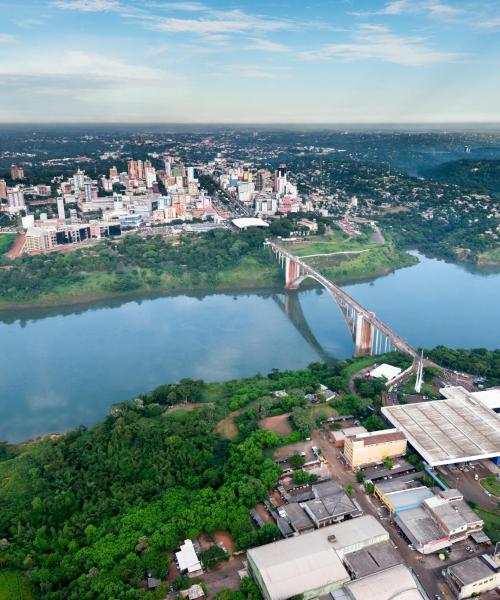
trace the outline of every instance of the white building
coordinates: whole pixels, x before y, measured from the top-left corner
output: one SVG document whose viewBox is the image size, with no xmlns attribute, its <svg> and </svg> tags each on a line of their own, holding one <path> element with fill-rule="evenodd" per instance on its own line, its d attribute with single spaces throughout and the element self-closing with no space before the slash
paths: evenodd
<svg viewBox="0 0 500 600">
<path fill-rule="evenodd" d="M 184 544 L 180 546 L 180 550 L 176 554 L 176 561 L 181 574 L 197 575 L 202 573 L 202 567 L 191 540 L 187 539 Z"/>
<path fill-rule="evenodd" d="M 19 212 L 25 208 L 25 203 L 23 190 L 18 187 L 8 189 L 7 194 L 8 212 L 11 214 L 15 214 Z"/>
</svg>

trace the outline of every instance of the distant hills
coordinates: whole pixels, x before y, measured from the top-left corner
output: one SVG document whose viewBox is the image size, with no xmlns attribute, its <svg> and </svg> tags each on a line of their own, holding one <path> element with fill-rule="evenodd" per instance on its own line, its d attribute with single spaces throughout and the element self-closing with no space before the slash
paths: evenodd
<svg viewBox="0 0 500 600">
<path fill-rule="evenodd" d="M 427 170 L 425 174 L 428 178 L 457 184 L 464 187 L 485 191 L 492 193 L 500 193 L 500 159 L 491 159 L 478 160 L 462 159 L 444 163 L 436 167 Z"/>
</svg>

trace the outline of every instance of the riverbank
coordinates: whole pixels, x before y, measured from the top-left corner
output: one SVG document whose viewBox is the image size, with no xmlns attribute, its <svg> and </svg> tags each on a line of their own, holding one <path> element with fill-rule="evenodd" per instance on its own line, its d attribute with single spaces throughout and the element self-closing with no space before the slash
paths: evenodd
<svg viewBox="0 0 500 600">
<path fill-rule="evenodd" d="M 283 273 L 271 252 L 264 259 L 260 253 L 250 254 L 242 257 L 230 267 L 226 267 L 214 273 L 205 273 L 198 271 L 180 270 L 176 272 L 165 272 L 158 274 L 151 268 L 131 267 L 121 269 L 119 273 L 107 271 L 81 272 L 77 281 L 56 285 L 52 292 L 34 295 L 29 299 L 14 302 L 0 296 L 0 310 L 61 307 L 122 298 L 139 298 L 150 295 L 154 296 L 211 292 L 227 293 L 244 290 L 250 291 L 279 288 L 283 286 Z M 326 276 L 339 285 L 346 285 L 370 280 L 386 275 L 399 269 L 419 263 L 417 258 L 405 252 L 397 250 L 390 246 L 376 246 L 363 253 L 311 258 L 310 262 L 322 270 Z M 314 282 L 306 281 L 302 287 L 316 286 Z"/>
</svg>

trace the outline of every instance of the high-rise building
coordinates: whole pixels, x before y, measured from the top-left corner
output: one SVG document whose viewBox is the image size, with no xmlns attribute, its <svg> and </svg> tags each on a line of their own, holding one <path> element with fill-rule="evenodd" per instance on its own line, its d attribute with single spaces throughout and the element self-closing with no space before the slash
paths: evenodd
<svg viewBox="0 0 500 600">
<path fill-rule="evenodd" d="M 280 195 L 284 194 L 286 190 L 287 177 L 286 164 L 280 164 L 278 169 L 275 171 L 274 186 L 274 191 Z"/>
<path fill-rule="evenodd" d="M 18 212 L 25 208 L 25 204 L 23 191 L 17 187 L 13 188 L 10 188 L 7 193 L 7 197 L 9 212 L 14 213 Z"/>
<path fill-rule="evenodd" d="M 79 191 L 83 189 L 84 184 L 85 180 L 85 173 L 79 169 L 76 172 L 73 177 L 73 182 L 75 194 L 75 196 L 79 194 Z"/>
<path fill-rule="evenodd" d="M 266 169 L 260 169 L 256 175 L 255 187 L 256 191 L 267 192 L 271 192 L 273 189 L 273 184 L 270 171 Z"/>
<path fill-rule="evenodd" d="M 188 182 L 190 182 L 194 181 L 195 177 L 194 176 L 194 167 L 188 167 L 187 170 L 187 176 Z"/>
<path fill-rule="evenodd" d="M 85 202 L 89 203 L 92 202 L 92 183 L 93 182 L 89 181 L 84 183 Z"/>
<path fill-rule="evenodd" d="M 24 170 L 22 166 L 17 166 L 19 165 L 12 164 L 10 170 L 11 175 L 11 179 L 14 180 L 24 179 Z"/>
<path fill-rule="evenodd" d="M 141 160 L 137 160 L 139 161 L 136 161 L 137 169 L 137 175 L 138 179 L 143 180 L 144 178 L 144 166 L 142 161 Z"/>
<path fill-rule="evenodd" d="M 116 167 L 117 166 L 112 166 L 109 171 L 109 175 L 110 179 L 118 177 L 118 171 Z"/>
<path fill-rule="evenodd" d="M 57 199 L 57 205 L 58 219 L 63 220 L 65 219 L 65 212 L 64 197 L 60 195 Z"/>
<path fill-rule="evenodd" d="M 131 159 L 128 163 L 128 174 L 130 179 L 137 179 L 137 166 L 136 161 L 132 160 Z"/>
<path fill-rule="evenodd" d="M 156 171 L 154 167 L 150 163 L 145 166 L 145 175 L 146 187 L 149 189 L 153 187 L 153 183 L 157 182 L 156 181 Z"/>
<path fill-rule="evenodd" d="M 0 179 L 0 200 L 4 200 L 7 199 L 7 187 L 5 179 Z"/>
</svg>

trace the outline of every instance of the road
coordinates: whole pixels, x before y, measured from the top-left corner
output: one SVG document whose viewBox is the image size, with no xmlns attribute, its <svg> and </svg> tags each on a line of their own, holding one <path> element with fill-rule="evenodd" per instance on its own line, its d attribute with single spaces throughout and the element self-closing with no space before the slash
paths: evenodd
<svg viewBox="0 0 500 600">
<path fill-rule="evenodd" d="M 472 467 L 463 465 L 457 466 L 452 465 L 439 467 L 438 469 L 443 475 L 449 485 L 454 487 L 460 491 L 466 500 L 476 503 L 480 507 L 492 511 L 497 510 L 499 499 L 492 495 L 488 496 L 479 481 L 474 480 L 475 473 L 479 475 L 479 480 L 492 474 L 492 471 L 488 469 L 481 462 L 475 462 Z"/>
<path fill-rule="evenodd" d="M 412 569 L 419 581 L 431 600 L 437 593 L 444 600 L 452 600 L 454 597 L 441 575 L 441 571 L 443 567 L 484 552 L 484 548 L 474 546 L 470 540 L 453 545 L 452 558 L 445 563 L 441 562 L 436 555 L 430 555 L 424 556 L 408 547 L 407 543 L 401 538 L 396 527 L 391 521 L 386 508 L 382 506 L 374 496 L 369 496 L 364 493 L 362 485 L 357 483 L 355 476 L 346 466 L 339 457 L 340 453 L 339 449 L 332 446 L 326 438 L 326 432 L 316 429 L 312 434 L 312 439 L 315 445 L 322 449 L 323 455 L 328 461 L 330 475 L 339 479 L 344 486 L 352 485 L 354 492 L 352 497 L 357 501 L 366 514 L 374 516 L 389 533 L 391 541 L 398 550 L 405 564 Z M 474 553 L 468 553 L 464 548 L 469 545 L 475 548 Z"/>
</svg>

